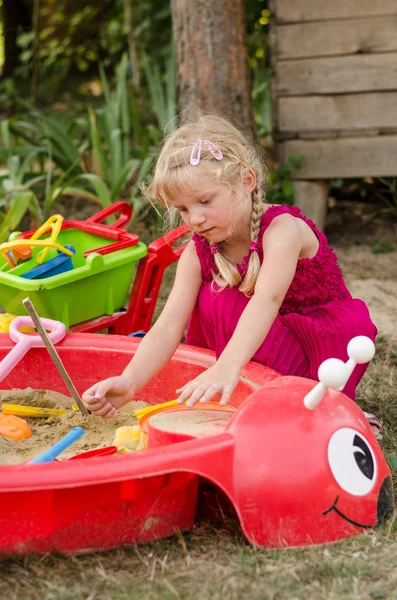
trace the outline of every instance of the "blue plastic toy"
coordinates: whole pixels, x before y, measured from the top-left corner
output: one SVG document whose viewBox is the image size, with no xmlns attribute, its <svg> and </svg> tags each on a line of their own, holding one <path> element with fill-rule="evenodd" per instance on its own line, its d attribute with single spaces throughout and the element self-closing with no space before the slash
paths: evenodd
<svg viewBox="0 0 397 600">
<path fill-rule="evenodd" d="M 28 464 L 35 464 L 42 463 L 51 462 L 62 452 L 72 444 L 83 436 L 86 433 L 82 427 L 75 427 L 60 440 L 50 448 L 28 462 Z"/>
<path fill-rule="evenodd" d="M 20 275 L 22 277 L 26 279 L 41 279 L 51 277 L 73 269 L 74 267 L 71 256 L 66 255 L 64 252 L 60 252 L 58 255 Z M 65 244 L 65 248 L 69 250 L 74 254 L 76 253 L 76 249 L 71 244 Z"/>
</svg>

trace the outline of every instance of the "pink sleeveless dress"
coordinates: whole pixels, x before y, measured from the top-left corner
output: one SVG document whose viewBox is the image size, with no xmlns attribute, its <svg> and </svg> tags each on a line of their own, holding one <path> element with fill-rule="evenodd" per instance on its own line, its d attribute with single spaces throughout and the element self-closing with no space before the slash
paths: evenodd
<svg viewBox="0 0 397 600">
<path fill-rule="evenodd" d="M 345 284 L 334 250 L 329 247 L 325 236 L 312 221 L 303 216 L 299 208 L 281 205 L 271 205 L 261 219 L 260 238 L 275 217 L 287 213 L 305 221 L 314 232 L 319 240 L 319 248 L 315 257 L 299 259 L 294 277 L 271 329 L 262 344 L 253 356 L 253 360 L 270 367 L 285 375 L 301 376 L 317 380 L 318 366 L 326 359 L 332 357 L 347 361 L 347 344 L 354 336 L 365 335 L 375 341 L 377 330 L 372 322 L 366 304 L 361 299 L 353 299 Z M 203 283 L 200 289 L 196 306 L 190 318 L 185 341 L 189 344 L 211 349 L 219 356 L 227 344 L 249 299 L 235 287 L 216 292 L 211 288 L 212 272 L 216 271 L 216 265 L 207 240 L 194 233 L 193 238 L 201 267 Z M 354 399 L 356 387 L 368 365 L 358 365 L 344 388 L 345 394 Z M 245 275 L 249 254 L 238 267 L 240 274 Z M 263 252 L 261 247 L 260 258 L 263 262 Z"/>
</svg>

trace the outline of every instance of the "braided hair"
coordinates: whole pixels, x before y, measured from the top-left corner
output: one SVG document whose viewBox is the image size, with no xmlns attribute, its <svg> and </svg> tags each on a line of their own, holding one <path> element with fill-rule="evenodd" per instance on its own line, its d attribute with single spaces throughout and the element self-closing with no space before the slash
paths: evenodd
<svg viewBox="0 0 397 600">
<path fill-rule="evenodd" d="M 157 203 L 166 208 L 166 216 L 170 227 L 174 227 L 177 222 L 178 211 L 170 205 L 176 190 L 189 195 L 202 190 L 202 181 L 209 180 L 219 184 L 226 184 L 233 192 L 241 185 L 245 169 L 251 169 L 255 174 L 257 184 L 250 197 L 252 204 L 250 227 L 251 252 L 245 276 L 242 278 L 235 263 L 223 253 L 221 243 L 214 254 L 217 271 L 213 273 L 213 280 L 219 289 L 237 286 L 247 296 L 252 295 L 260 268 L 260 261 L 257 249 L 254 244 L 258 242 L 263 206 L 266 201 L 263 187 L 267 171 L 261 152 L 250 139 L 226 119 L 216 115 L 203 115 L 194 121 L 183 125 L 167 137 L 158 158 L 152 182 L 149 186 L 142 186 L 143 193 L 153 204 Z M 195 167 L 190 162 L 192 149 L 199 138 L 209 140 L 222 152 L 222 160 L 216 160 L 204 143 L 202 147 L 200 161 Z"/>
</svg>

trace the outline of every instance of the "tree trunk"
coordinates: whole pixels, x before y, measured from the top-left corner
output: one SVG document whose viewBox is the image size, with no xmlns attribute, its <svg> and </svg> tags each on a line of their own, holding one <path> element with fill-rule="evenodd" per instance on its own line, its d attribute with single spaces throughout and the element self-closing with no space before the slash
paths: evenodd
<svg viewBox="0 0 397 600">
<path fill-rule="evenodd" d="M 255 135 L 251 96 L 251 86 L 246 39 L 244 7 L 244 0 L 172 0 L 171 5 L 178 66 L 179 84 L 179 98 L 183 120 L 187 119 L 194 110 L 205 112 L 217 112 L 230 119 L 248 134 Z"/>
</svg>

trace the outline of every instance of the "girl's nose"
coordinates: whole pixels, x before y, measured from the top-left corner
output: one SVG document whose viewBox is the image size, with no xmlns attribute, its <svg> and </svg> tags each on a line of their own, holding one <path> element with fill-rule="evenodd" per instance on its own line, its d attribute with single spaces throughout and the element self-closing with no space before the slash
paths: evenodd
<svg viewBox="0 0 397 600">
<path fill-rule="evenodd" d="M 202 211 L 198 210 L 193 210 L 190 215 L 190 219 L 191 225 L 195 226 L 203 224 L 205 221 L 205 216 Z"/>
</svg>

